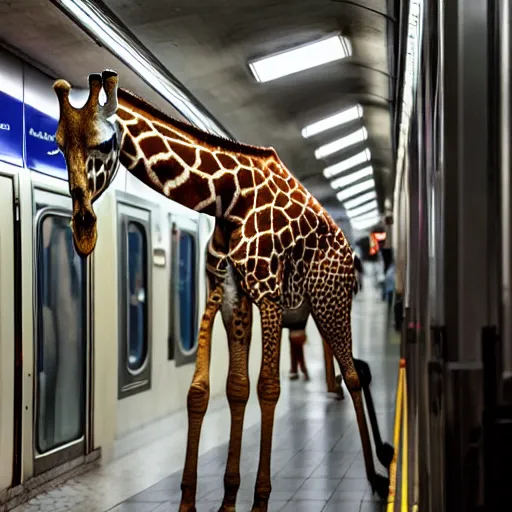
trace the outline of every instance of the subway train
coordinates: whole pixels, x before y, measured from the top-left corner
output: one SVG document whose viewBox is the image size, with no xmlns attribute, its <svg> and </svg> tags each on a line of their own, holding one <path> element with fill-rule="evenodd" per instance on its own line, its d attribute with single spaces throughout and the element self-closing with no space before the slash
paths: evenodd
<svg viewBox="0 0 512 512">
<path fill-rule="evenodd" d="M 0 273 L 2 285 L 0 289 L 0 503 L 14 504 L 30 495 L 46 481 L 57 482 L 85 470 L 101 458 L 105 463 L 148 441 L 133 433 L 184 407 L 194 368 L 198 328 L 206 297 L 205 260 L 206 246 L 213 231 L 213 218 L 192 211 L 157 194 L 120 168 L 112 185 L 97 203 L 99 234 L 94 256 L 83 262 L 74 251 L 70 225 L 72 204 L 69 196 L 65 161 L 54 142 L 59 113 L 58 101 L 52 89 L 53 80 L 11 53 L 0 49 L 0 107 L 3 121 L 0 127 L 8 136 L 0 138 Z M 211 396 L 224 394 L 228 362 L 227 339 L 219 316 L 214 326 L 211 371 Z M 256 383 L 261 359 L 261 343 L 254 342 L 250 354 L 250 380 Z M 253 339 L 261 339 L 259 312 L 254 308 Z M 74 90 L 71 100 L 76 105 L 85 102 L 88 91 Z M 281 366 L 286 373 L 290 364 L 289 350 L 281 350 Z M 121 441 L 131 435 L 128 449 Z M 310 320 L 308 330 L 315 329 Z"/>
<path fill-rule="evenodd" d="M 415 0 L 402 3 L 403 37 L 401 74 L 397 77 L 402 103 L 395 120 L 397 151 L 393 198 L 388 202 L 388 232 L 396 259 L 396 293 L 403 307 L 401 358 L 406 369 L 407 395 L 407 417 L 408 435 L 400 449 L 410 454 L 405 477 L 409 479 L 409 495 L 402 495 L 402 507 L 414 506 L 413 510 L 491 512 L 510 509 L 510 494 L 512 446 L 512 356 L 510 283 L 511 269 L 511 116 L 510 18 L 512 4 L 508 1 L 445 1 Z"/>
</svg>

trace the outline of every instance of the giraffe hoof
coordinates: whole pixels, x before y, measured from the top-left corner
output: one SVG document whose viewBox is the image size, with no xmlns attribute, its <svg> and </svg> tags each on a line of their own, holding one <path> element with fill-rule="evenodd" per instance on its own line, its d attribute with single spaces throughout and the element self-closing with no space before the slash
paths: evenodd
<svg viewBox="0 0 512 512">
<path fill-rule="evenodd" d="M 218 512 L 236 512 L 236 507 L 234 506 L 228 506 L 222 505 Z"/>
<path fill-rule="evenodd" d="M 268 512 L 268 501 L 266 501 L 260 498 L 260 499 L 255 500 L 256 502 L 255 504 L 253 501 L 253 505 L 251 509 L 251 512 Z"/>
<path fill-rule="evenodd" d="M 289 376 L 289 380 L 298 380 L 299 376 L 298 373 L 290 373 Z"/>
<path fill-rule="evenodd" d="M 180 504 L 179 512 L 197 512 L 195 505 Z"/>
<path fill-rule="evenodd" d="M 341 387 L 335 387 L 335 388 L 327 390 L 328 395 L 332 398 L 336 400 L 340 401 L 344 400 L 344 393 Z"/>
<path fill-rule="evenodd" d="M 372 490 L 375 494 L 375 491 L 381 499 L 387 499 L 389 492 L 389 486 L 390 482 L 388 478 L 376 473 L 373 478 L 373 482 L 371 482 Z"/>
<path fill-rule="evenodd" d="M 335 378 L 336 386 L 334 391 L 337 395 L 337 399 L 340 400 L 344 400 L 344 392 L 342 386 L 342 376 L 338 374 Z"/>
<path fill-rule="evenodd" d="M 394 456 L 394 448 L 388 443 L 383 443 L 382 446 L 379 446 L 376 451 L 377 453 L 377 458 L 386 469 L 389 470 L 392 461 Z"/>
</svg>

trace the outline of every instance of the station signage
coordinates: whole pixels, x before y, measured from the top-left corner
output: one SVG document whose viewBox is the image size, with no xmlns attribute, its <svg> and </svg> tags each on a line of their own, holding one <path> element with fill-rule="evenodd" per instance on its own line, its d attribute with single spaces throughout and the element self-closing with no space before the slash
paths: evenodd
<svg viewBox="0 0 512 512">
<path fill-rule="evenodd" d="M 55 135 L 59 121 L 33 107 L 25 103 L 25 129 L 26 163 L 27 167 L 36 171 L 63 179 L 67 179 L 67 170 L 65 160 L 55 141 Z"/>
<path fill-rule="evenodd" d="M 9 95 L 4 92 L 0 91 L 0 160 L 18 166 L 23 166 L 23 102 Z"/>
</svg>

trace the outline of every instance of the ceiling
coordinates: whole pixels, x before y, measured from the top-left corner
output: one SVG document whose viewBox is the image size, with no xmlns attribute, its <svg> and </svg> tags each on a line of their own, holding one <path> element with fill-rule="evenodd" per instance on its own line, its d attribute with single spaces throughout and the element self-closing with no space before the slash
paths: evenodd
<svg viewBox="0 0 512 512">
<path fill-rule="evenodd" d="M 361 151 L 366 145 L 371 151 L 380 210 L 392 187 L 393 168 L 392 131 L 394 54 L 393 33 L 397 29 L 386 4 L 395 3 L 387 0 L 103 0 L 105 4 L 167 69 L 240 141 L 256 145 L 274 146 L 289 169 L 324 206 L 343 228 L 346 223 L 346 212 L 322 172 L 326 166 Z M 121 86 L 130 89 L 169 112 L 169 105 L 132 71 L 104 48 L 98 45 L 48 0 L 0 0 L 1 41 L 19 50 L 47 69 L 49 74 L 67 79 L 76 86 L 85 86 L 88 73 L 109 67 L 119 71 Z M 352 46 L 352 57 L 321 66 L 266 83 L 257 83 L 247 65 L 249 60 L 313 41 L 334 33 L 340 33 L 349 38 Z M 359 127 L 357 122 L 308 139 L 302 137 L 301 130 L 308 124 L 358 102 L 365 109 L 362 121 L 368 132 L 368 141 L 325 160 L 317 160 L 314 155 L 315 148 Z"/>
</svg>

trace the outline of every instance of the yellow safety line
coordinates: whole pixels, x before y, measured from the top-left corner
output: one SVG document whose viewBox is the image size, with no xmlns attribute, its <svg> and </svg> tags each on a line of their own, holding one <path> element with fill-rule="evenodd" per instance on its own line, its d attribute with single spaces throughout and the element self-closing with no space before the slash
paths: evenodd
<svg viewBox="0 0 512 512">
<path fill-rule="evenodd" d="M 389 468 L 390 482 L 387 505 L 387 512 L 393 512 L 394 508 L 396 487 L 396 478 L 397 464 L 400 442 L 401 416 L 402 412 L 403 388 L 404 381 L 403 376 L 405 368 L 405 359 L 400 359 L 400 365 L 399 370 L 397 391 L 395 407 L 394 434 L 393 440 L 394 450 L 393 458 Z"/>
<path fill-rule="evenodd" d="M 406 370 L 404 367 L 403 376 L 404 383 L 403 398 L 403 440 L 402 459 L 401 482 L 401 512 L 409 512 L 408 499 L 408 447 L 408 418 L 407 395 L 407 387 Z"/>
</svg>

